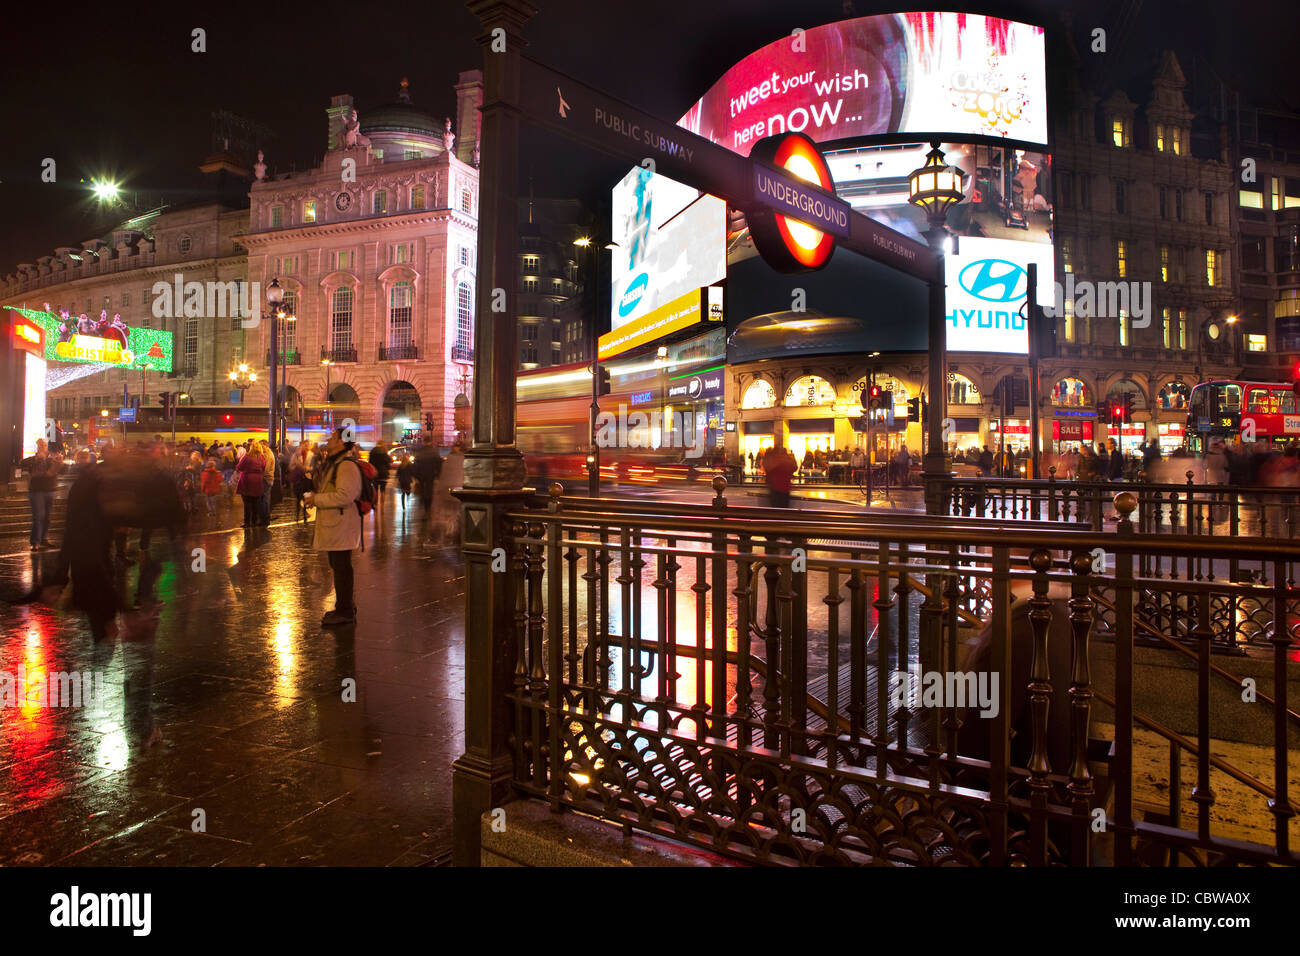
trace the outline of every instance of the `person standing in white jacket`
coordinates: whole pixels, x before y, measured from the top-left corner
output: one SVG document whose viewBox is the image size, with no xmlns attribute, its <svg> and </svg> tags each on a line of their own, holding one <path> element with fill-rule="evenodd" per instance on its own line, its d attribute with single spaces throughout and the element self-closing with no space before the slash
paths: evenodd
<svg viewBox="0 0 1300 956">
<path fill-rule="evenodd" d="M 315 466 L 315 491 L 304 496 L 304 504 L 315 509 L 314 550 L 327 552 L 333 576 L 335 595 L 335 609 L 324 616 L 321 622 L 323 626 L 354 624 L 357 615 L 354 600 L 352 552 L 361 545 L 362 522 L 356 504 L 362 490 L 362 476 L 359 464 L 349 456 L 355 443 L 343 439 L 344 428 L 333 430 L 326 447 L 326 458 Z"/>
</svg>

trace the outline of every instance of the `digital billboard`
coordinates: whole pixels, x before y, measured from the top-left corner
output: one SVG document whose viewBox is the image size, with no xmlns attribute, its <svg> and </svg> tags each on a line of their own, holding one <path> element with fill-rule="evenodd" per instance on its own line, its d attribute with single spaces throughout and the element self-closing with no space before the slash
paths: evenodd
<svg viewBox="0 0 1300 956">
<path fill-rule="evenodd" d="M 688 293 L 721 281 L 726 275 L 726 204 L 720 200 L 639 166 L 630 171 L 612 190 L 612 235 L 615 246 L 612 255 L 611 331 L 637 320 Z"/>
<path fill-rule="evenodd" d="M 1027 265 L 1034 262 L 1038 269 L 1038 303 L 1051 303 L 1054 297 L 1053 248 L 1049 244 L 1000 239 L 960 238 L 956 251 L 947 255 L 945 303 L 948 351 L 1028 354 L 1027 324 L 1023 313 L 1028 287 Z"/>
<path fill-rule="evenodd" d="M 117 313 L 110 318 L 102 311 L 98 320 L 89 317 L 84 313 L 74 316 L 65 311 L 58 315 L 36 310 L 14 309 L 27 319 L 39 325 L 44 331 L 44 357 L 47 361 L 117 365 L 170 373 L 173 369 L 173 335 L 169 331 L 128 327 Z"/>
<path fill-rule="evenodd" d="M 870 16 L 837 22 L 801 31 L 769 44 L 732 66 L 679 121 L 679 125 L 745 156 L 761 137 L 800 131 L 819 143 L 869 135 L 912 132 L 992 135 L 1041 144 L 1047 143 L 1045 43 L 1043 28 L 999 18 L 952 12 L 918 12 Z"/>
</svg>

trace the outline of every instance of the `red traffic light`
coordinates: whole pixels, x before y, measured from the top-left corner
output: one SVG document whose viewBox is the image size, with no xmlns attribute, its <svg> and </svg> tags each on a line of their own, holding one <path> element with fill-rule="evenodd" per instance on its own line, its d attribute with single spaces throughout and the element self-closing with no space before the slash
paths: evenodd
<svg viewBox="0 0 1300 956">
<path fill-rule="evenodd" d="M 223 416 L 224 417 L 224 421 L 228 423 L 232 421 L 233 419 L 231 414 L 228 413 Z"/>
</svg>

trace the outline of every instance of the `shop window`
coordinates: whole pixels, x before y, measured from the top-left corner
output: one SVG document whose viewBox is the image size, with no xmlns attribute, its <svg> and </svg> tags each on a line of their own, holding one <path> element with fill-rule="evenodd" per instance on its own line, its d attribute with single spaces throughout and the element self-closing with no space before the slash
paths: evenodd
<svg viewBox="0 0 1300 956">
<path fill-rule="evenodd" d="M 1158 395 L 1159 407 L 1164 410 L 1185 410 L 1190 400 L 1190 387 L 1181 382 L 1170 382 L 1160 388 Z"/>
<path fill-rule="evenodd" d="M 953 405 L 977 405 L 982 403 L 982 397 L 979 390 L 970 379 L 959 373 L 949 373 L 948 380 L 948 404 Z"/>
<path fill-rule="evenodd" d="M 741 405 L 741 409 L 755 409 L 770 408 L 776 406 L 776 392 L 771 383 L 762 379 L 756 379 L 746 389 L 743 395 Z"/>
<path fill-rule="evenodd" d="M 1087 385 L 1081 380 L 1073 377 L 1068 377 L 1060 380 L 1053 386 L 1052 399 L 1053 404 L 1059 406 L 1082 407 L 1089 404 Z"/>
<path fill-rule="evenodd" d="M 784 406 L 817 406 L 832 405 L 836 397 L 834 388 L 825 379 L 815 375 L 809 375 L 796 380 L 787 390 L 784 401 Z"/>
</svg>

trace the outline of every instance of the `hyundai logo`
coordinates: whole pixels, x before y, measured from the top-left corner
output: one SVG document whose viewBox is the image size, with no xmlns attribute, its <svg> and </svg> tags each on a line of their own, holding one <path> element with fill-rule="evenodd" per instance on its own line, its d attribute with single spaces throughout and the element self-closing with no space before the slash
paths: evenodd
<svg viewBox="0 0 1300 956">
<path fill-rule="evenodd" d="M 998 303 L 1011 302 L 1025 296 L 1025 270 L 1017 264 L 1002 259 L 986 259 L 973 262 L 962 269 L 958 277 L 959 284 L 969 294 L 986 301 Z"/>
<path fill-rule="evenodd" d="M 619 316 L 625 318 L 630 315 L 636 308 L 647 290 L 649 277 L 647 273 L 643 273 L 631 281 L 621 298 L 619 304 Z"/>
</svg>

